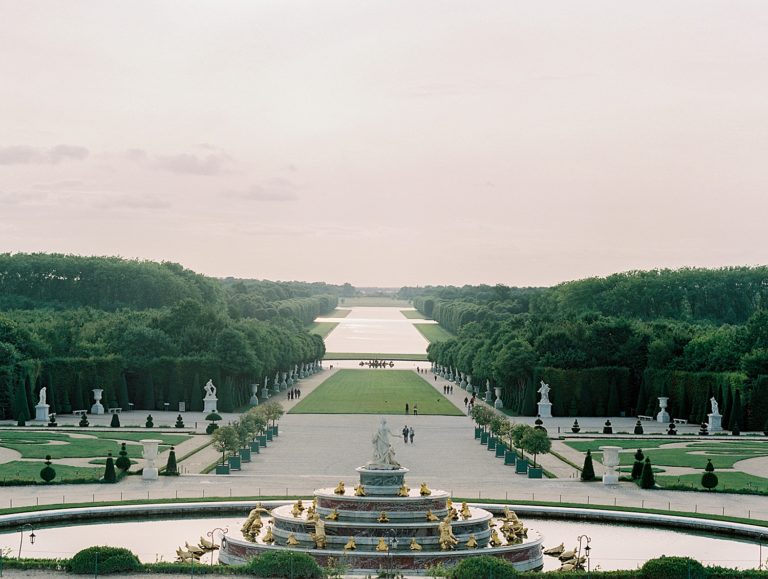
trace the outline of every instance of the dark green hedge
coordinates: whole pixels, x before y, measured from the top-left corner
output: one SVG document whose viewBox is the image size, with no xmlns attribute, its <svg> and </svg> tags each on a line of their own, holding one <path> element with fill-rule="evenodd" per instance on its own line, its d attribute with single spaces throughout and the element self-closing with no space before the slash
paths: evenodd
<svg viewBox="0 0 768 579">
<path fill-rule="evenodd" d="M 618 416 L 621 411 L 629 412 L 634 405 L 634 398 L 630 386 L 630 372 L 628 368 L 620 367 L 600 367 L 585 369 L 566 369 L 539 367 L 534 370 L 534 382 L 536 391 L 541 380 L 551 385 L 550 398 L 553 416 Z"/>
<path fill-rule="evenodd" d="M 69 562 L 68 571 L 77 574 L 111 574 L 128 572 L 138 570 L 142 566 L 137 557 L 129 549 L 107 546 L 96 546 L 87 548 L 77 553 Z"/>
</svg>

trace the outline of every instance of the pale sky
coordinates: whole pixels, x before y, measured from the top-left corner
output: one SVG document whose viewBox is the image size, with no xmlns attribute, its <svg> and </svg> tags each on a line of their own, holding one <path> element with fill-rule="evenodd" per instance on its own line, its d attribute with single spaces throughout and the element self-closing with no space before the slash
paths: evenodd
<svg viewBox="0 0 768 579">
<path fill-rule="evenodd" d="M 72 253 L 174 261 L 208 275 L 388 286 L 442 284 L 550 285 L 567 280 L 634 269 L 767 264 L 768 181 L 768 1 L 618 1 L 407 0 L 81 1 L 0 0 L 0 251 Z"/>
</svg>

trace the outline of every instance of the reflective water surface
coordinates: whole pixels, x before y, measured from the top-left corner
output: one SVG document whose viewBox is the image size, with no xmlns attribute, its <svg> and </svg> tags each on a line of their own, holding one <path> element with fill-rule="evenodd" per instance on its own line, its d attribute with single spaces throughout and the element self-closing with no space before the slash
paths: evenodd
<svg viewBox="0 0 768 579">
<path fill-rule="evenodd" d="M 545 538 L 544 546 L 548 548 L 564 542 L 566 549 L 578 548 L 578 535 L 589 535 L 591 551 L 590 563 L 591 569 L 632 569 L 641 565 L 645 560 L 665 554 L 693 557 L 707 564 L 744 568 L 755 568 L 759 565 L 760 549 L 756 542 L 728 539 L 713 535 L 687 533 L 665 529 L 606 524 L 537 519 L 526 517 L 524 521 L 529 528 L 538 530 Z M 210 538 L 207 534 L 217 528 L 228 528 L 236 537 L 244 520 L 242 516 L 225 516 L 216 518 L 156 519 L 149 521 L 115 521 L 65 527 L 42 527 L 34 529 L 36 537 L 34 545 L 30 544 L 28 528 L 23 535 L 22 556 L 42 558 L 69 557 L 80 549 L 95 545 L 109 545 L 129 548 L 144 562 L 175 560 L 175 549 L 187 542 L 197 544 L 201 537 Z M 20 532 L 0 533 L 0 548 L 10 548 L 9 558 L 18 555 Z M 560 563 L 554 558 L 545 556 L 545 569 L 557 569 Z M 203 562 L 210 563 L 210 555 L 206 555 Z M 216 530 L 216 543 L 220 536 Z M 581 545 L 587 546 L 584 538 Z"/>
</svg>

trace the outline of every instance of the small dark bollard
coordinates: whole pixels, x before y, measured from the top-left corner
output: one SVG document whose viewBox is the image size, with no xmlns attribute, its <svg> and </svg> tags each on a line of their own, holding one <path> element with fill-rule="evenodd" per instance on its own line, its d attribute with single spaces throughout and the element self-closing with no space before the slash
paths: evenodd
<svg viewBox="0 0 768 579">
<path fill-rule="evenodd" d="M 607 419 L 603 428 L 603 434 L 613 434 L 611 421 Z"/>
</svg>

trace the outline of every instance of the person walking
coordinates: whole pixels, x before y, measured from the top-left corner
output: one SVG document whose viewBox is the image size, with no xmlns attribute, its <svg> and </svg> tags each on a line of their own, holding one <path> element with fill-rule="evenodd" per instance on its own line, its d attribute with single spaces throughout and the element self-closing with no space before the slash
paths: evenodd
<svg viewBox="0 0 768 579">
<path fill-rule="evenodd" d="M 468 406 L 469 401 L 468 397 L 465 396 L 464 400 L 465 408 L 469 407 Z"/>
<path fill-rule="evenodd" d="M 405 405 L 405 414 L 408 415 L 409 413 L 409 405 L 407 402 Z"/>
<path fill-rule="evenodd" d="M 413 444 L 414 434 L 415 434 L 413 426 L 409 427 L 409 433 L 410 443 Z"/>
<path fill-rule="evenodd" d="M 418 408 L 417 404 L 414 404 L 413 409 L 413 415 L 418 415 Z"/>
<path fill-rule="evenodd" d="M 403 440 L 404 438 L 404 443 L 406 443 L 407 445 L 408 439 L 409 429 L 407 425 L 405 425 L 402 430 Z"/>
</svg>

